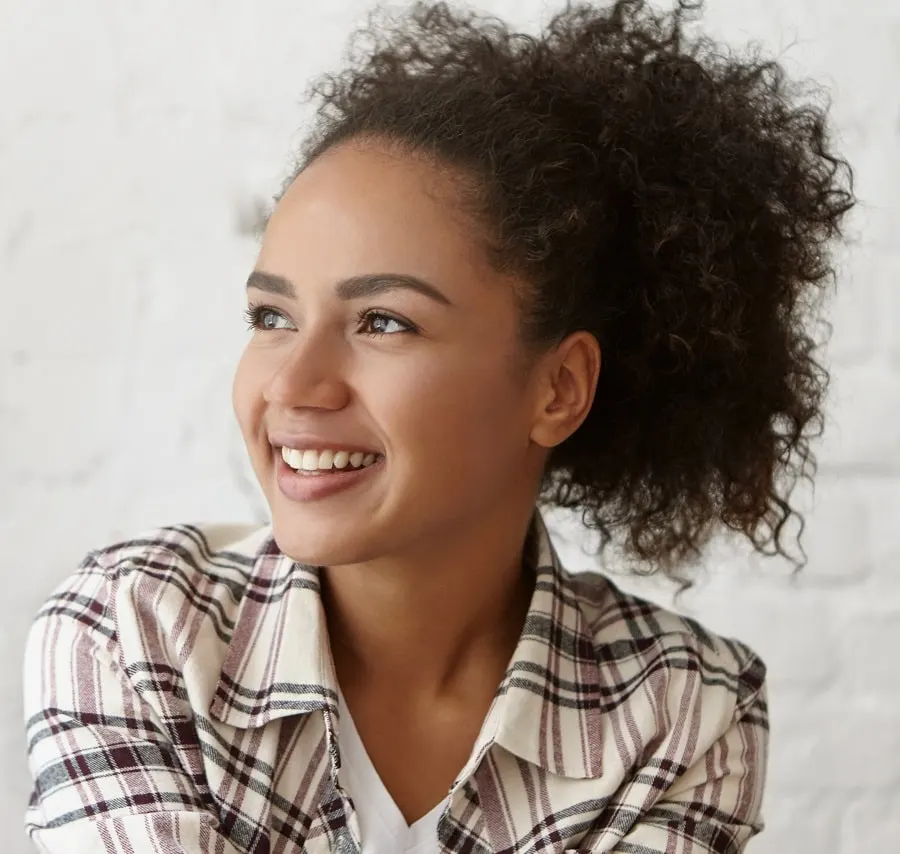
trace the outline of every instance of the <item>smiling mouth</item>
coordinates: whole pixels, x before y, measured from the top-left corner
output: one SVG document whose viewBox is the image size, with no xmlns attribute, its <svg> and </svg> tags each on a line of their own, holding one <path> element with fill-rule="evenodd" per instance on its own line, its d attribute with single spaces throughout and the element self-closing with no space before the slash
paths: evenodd
<svg viewBox="0 0 900 854">
<path fill-rule="evenodd" d="M 382 454 L 371 452 L 327 451 L 319 453 L 313 450 L 303 451 L 284 447 L 272 446 L 276 457 L 280 457 L 285 467 L 294 473 L 306 477 L 331 476 L 361 472 L 381 462 L 385 458 Z"/>
<path fill-rule="evenodd" d="M 275 466 L 275 478 L 279 491 L 291 501 L 300 502 L 318 501 L 342 494 L 346 494 L 370 482 L 384 469 L 385 459 L 383 455 L 372 454 L 373 459 L 367 464 L 363 461 L 356 467 L 347 464 L 342 468 L 333 467 L 329 469 L 295 469 L 284 459 L 281 449 L 273 446 L 273 459 Z"/>
</svg>

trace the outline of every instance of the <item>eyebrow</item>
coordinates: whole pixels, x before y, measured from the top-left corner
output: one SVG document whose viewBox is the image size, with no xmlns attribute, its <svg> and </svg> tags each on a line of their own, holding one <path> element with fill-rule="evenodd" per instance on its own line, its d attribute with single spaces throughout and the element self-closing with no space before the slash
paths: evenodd
<svg viewBox="0 0 900 854">
<path fill-rule="evenodd" d="M 399 289 L 413 290 L 443 305 L 452 305 L 451 301 L 435 286 L 413 275 L 390 273 L 375 273 L 353 276 L 339 280 L 335 286 L 335 292 L 339 299 L 349 301 Z M 292 283 L 284 277 L 255 269 L 248 277 L 247 288 L 253 288 L 292 299 L 296 297 L 296 291 Z"/>
</svg>

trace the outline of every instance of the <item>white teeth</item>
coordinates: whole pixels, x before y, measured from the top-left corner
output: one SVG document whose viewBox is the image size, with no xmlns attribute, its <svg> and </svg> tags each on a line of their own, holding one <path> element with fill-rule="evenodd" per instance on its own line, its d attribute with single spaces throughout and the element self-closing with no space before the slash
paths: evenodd
<svg viewBox="0 0 900 854">
<path fill-rule="evenodd" d="M 296 470 L 309 471 L 339 469 L 343 469 L 349 466 L 356 468 L 370 466 L 378 457 L 377 453 L 369 453 L 326 450 L 321 452 L 313 450 L 302 450 L 282 447 L 282 457 L 287 464 Z"/>
<path fill-rule="evenodd" d="M 293 468 L 297 469 L 302 467 L 303 452 L 291 448 L 283 447 L 282 450 L 282 457 L 287 464 Z"/>
</svg>

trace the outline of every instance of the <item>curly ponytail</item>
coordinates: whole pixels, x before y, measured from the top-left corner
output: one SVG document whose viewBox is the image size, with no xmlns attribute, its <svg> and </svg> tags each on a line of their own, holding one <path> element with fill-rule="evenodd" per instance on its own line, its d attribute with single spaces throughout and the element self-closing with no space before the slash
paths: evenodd
<svg viewBox="0 0 900 854">
<path fill-rule="evenodd" d="M 810 438 L 820 435 L 829 374 L 816 360 L 809 326 L 826 282 L 834 276 L 828 251 L 852 205 L 853 171 L 831 149 L 825 105 L 801 98 L 802 87 L 788 82 L 780 66 L 755 54 L 739 58 L 705 37 L 688 38 L 684 29 L 703 4 L 682 2 L 669 14 L 656 13 L 640 0 L 619 0 L 607 8 L 568 4 L 539 37 L 511 32 L 495 18 L 419 2 L 395 25 L 374 18 L 355 35 L 361 42 L 343 73 L 321 77 L 310 91 L 320 99 L 317 125 L 303 149 L 294 174 L 326 150 L 351 137 L 377 137 L 458 171 L 471 191 L 460 197 L 484 227 L 485 246 L 497 270 L 520 272 L 530 288 L 520 296 L 522 353 L 539 354 L 579 328 L 591 331 L 599 341 L 604 361 L 592 410 L 578 431 L 549 454 L 540 502 L 583 511 L 584 525 L 601 532 L 602 547 L 621 531 L 625 554 L 671 576 L 708 541 L 718 523 L 745 535 L 761 554 L 783 554 L 783 526 L 794 512 L 787 500 L 798 478 L 816 473 Z"/>
</svg>

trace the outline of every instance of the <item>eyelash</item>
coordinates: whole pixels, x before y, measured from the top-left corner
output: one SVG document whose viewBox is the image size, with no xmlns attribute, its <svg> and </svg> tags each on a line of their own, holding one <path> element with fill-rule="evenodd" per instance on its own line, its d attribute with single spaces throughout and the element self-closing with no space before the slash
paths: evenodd
<svg viewBox="0 0 900 854">
<path fill-rule="evenodd" d="M 399 332 L 391 333 L 371 331 L 362 333 L 372 337 L 379 337 L 390 335 L 412 333 L 416 332 L 416 328 L 411 324 L 389 314 L 380 311 L 368 309 L 361 309 L 357 316 L 357 322 L 361 324 L 373 318 L 380 318 L 393 321 L 406 328 Z M 268 312 L 284 316 L 277 308 L 264 304 L 250 304 L 244 312 L 244 317 L 250 330 L 261 331 L 278 331 L 265 328 L 261 322 L 264 314 Z"/>
</svg>

